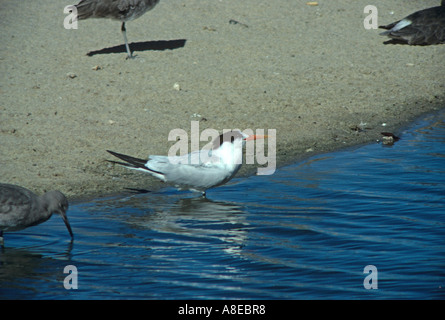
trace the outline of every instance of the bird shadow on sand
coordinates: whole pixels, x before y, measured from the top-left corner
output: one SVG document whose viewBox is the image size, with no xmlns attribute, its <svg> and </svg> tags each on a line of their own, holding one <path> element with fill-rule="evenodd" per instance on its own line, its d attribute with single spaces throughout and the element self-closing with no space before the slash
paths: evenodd
<svg viewBox="0 0 445 320">
<path fill-rule="evenodd" d="M 389 39 L 391 40 L 384 41 L 383 44 L 386 45 L 409 45 L 405 42 L 400 40 L 394 39 Z"/>
<path fill-rule="evenodd" d="M 421 47 L 435 45 L 433 44 L 409 44 L 405 41 L 396 39 L 391 39 L 384 42 L 382 43 L 385 45 L 394 45 L 411 46 L 416 46 Z"/>
<path fill-rule="evenodd" d="M 129 44 L 131 52 L 152 51 L 157 51 L 172 50 L 184 47 L 187 39 L 178 39 L 176 40 L 165 40 L 153 41 L 137 42 L 131 43 Z M 87 53 L 87 56 L 93 56 L 99 54 L 122 53 L 126 53 L 126 49 L 124 44 L 116 46 L 107 48 L 100 49 L 102 50 L 91 51 Z"/>
</svg>

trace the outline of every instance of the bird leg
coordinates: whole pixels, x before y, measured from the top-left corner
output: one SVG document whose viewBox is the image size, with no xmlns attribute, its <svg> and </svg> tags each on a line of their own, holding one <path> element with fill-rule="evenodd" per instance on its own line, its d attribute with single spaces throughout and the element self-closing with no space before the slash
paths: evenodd
<svg viewBox="0 0 445 320">
<path fill-rule="evenodd" d="M 133 58 L 133 56 L 130 50 L 127 39 L 126 34 L 125 22 L 122 22 L 121 30 L 123 35 L 127 52 L 128 56 L 127 59 L 129 59 Z"/>
</svg>

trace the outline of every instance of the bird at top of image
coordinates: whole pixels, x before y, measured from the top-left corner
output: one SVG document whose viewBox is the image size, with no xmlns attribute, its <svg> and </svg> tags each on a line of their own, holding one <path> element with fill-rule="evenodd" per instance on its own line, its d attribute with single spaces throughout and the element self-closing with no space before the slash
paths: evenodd
<svg viewBox="0 0 445 320">
<path fill-rule="evenodd" d="M 66 213 L 68 209 L 68 202 L 65 196 L 59 191 L 50 191 L 40 196 L 38 196 L 29 190 L 25 188 L 16 185 L 0 183 L 0 245 L 3 245 L 3 231 L 18 231 L 26 228 L 40 224 L 46 221 L 55 213 L 60 214 L 65 224 L 72 239 L 73 235 Z"/>
<path fill-rule="evenodd" d="M 445 43 L 445 0 L 442 0 L 440 6 L 432 7 L 418 11 L 400 20 L 384 26 L 379 26 L 379 28 L 386 29 L 388 30 L 380 34 L 391 38 L 392 39 L 384 43 L 402 43 L 412 45 L 431 45 Z"/>
<path fill-rule="evenodd" d="M 174 185 L 179 189 L 186 189 L 197 192 L 201 192 L 205 196 L 207 189 L 223 185 L 233 178 L 241 167 L 242 163 L 243 146 L 245 145 L 246 141 L 267 138 L 267 135 L 248 135 L 238 130 L 234 130 L 222 134 L 213 141 L 211 150 L 198 150 L 182 156 L 165 156 L 153 155 L 148 157 L 148 159 L 141 159 L 107 150 L 111 154 L 125 162 L 108 161 L 128 168 L 145 172 L 165 182 L 168 182 Z"/>
<path fill-rule="evenodd" d="M 127 40 L 125 23 L 138 18 L 150 10 L 153 9 L 160 0 L 82 0 L 75 6 L 77 10 L 77 20 L 84 20 L 90 18 L 108 18 L 122 22 L 121 31 L 123 35 L 128 58 L 133 58 L 133 55 L 131 51 Z"/>
</svg>

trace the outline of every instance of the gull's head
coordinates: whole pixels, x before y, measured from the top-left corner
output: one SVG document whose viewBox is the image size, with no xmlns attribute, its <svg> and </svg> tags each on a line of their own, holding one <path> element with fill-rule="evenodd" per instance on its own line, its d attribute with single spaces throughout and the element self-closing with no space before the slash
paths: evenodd
<svg viewBox="0 0 445 320">
<path fill-rule="evenodd" d="M 50 191 L 42 196 L 47 206 L 47 210 L 52 213 L 60 214 L 67 228 L 72 239 L 73 235 L 66 213 L 69 205 L 67 199 L 64 194 L 59 191 Z"/>
</svg>

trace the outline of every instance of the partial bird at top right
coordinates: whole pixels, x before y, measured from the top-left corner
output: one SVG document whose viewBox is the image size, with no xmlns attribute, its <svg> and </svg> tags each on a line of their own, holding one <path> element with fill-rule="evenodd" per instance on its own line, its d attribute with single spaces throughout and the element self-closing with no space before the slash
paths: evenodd
<svg viewBox="0 0 445 320">
<path fill-rule="evenodd" d="M 445 43 L 445 0 L 442 0 L 440 6 L 433 7 L 418 11 L 408 16 L 401 20 L 397 21 L 385 26 L 379 26 L 379 28 L 386 29 L 388 30 L 379 35 L 386 35 L 392 39 L 385 42 L 385 44 L 394 43 L 398 43 L 412 45 L 431 45 Z"/>
</svg>

